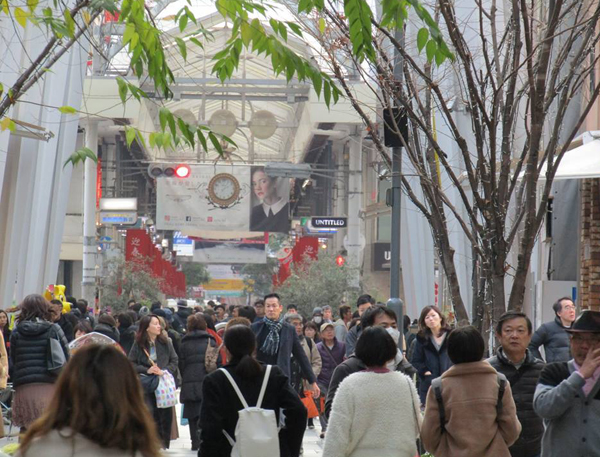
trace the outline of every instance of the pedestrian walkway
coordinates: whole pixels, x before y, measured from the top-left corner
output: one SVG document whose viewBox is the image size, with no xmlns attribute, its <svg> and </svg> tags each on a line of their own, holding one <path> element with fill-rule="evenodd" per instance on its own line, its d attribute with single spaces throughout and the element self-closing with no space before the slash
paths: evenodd
<svg viewBox="0 0 600 457">
<path fill-rule="evenodd" d="M 181 425 L 180 417 L 181 409 L 180 404 L 177 406 L 179 439 L 171 441 L 169 450 L 164 451 L 165 457 L 197 457 L 197 452 L 191 450 L 191 443 L 189 431 L 189 427 Z M 311 430 L 307 429 L 304 436 L 303 446 L 304 450 L 303 457 L 320 457 L 324 454 L 322 452 L 323 440 L 319 438 L 320 430 L 318 419 L 315 422 L 315 429 Z M 0 448 L 10 443 L 17 443 L 17 439 L 18 429 L 13 428 L 11 437 L 5 437 L 0 439 Z M 5 431 L 8 432 L 8 426 Z"/>
</svg>

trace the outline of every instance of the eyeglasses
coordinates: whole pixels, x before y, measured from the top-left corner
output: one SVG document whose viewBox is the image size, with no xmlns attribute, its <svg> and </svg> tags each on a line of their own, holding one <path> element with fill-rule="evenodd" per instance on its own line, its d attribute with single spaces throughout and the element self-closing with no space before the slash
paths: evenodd
<svg viewBox="0 0 600 457">
<path fill-rule="evenodd" d="M 574 310 L 576 309 L 575 306 L 571 305 L 566 305 L 562 307 L 562 309 L 567 310 Z"/>
<path fill-rule="evenodd" d="M 592 344 L 596 344 L 600 343 L 600 335 L 594 335 L 586 337 L 580 336 L 582 335 L 576 335 L 576 334 L 571 337 L 572 341 L 578 344 L 587 343 Z"/>
</svg>

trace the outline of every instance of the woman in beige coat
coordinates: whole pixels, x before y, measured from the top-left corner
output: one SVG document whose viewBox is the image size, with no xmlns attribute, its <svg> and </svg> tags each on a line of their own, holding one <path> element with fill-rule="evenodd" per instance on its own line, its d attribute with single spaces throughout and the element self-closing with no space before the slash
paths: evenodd
<svg viewBox="0 0 600 457">
<path fill-rule="evenodd" d="M 448 354 L 454 365 L 441 376 L 441 385 L 437 390 L 441 395 L 442 409 L 436 396 L 435 380 L 427 395 L 425 413 L 421 433 L 421 438 L 425 449 L 437 457 L 510 457 L 509 447 L 516 441 L 521 431 L 521 425 L 516 416 L 516 409 L 509 383 L 500 377 L 494 368 L 486 361 L 482 361 L 484 350 L 484 340 L 474 327 L 465 327 L 452 331 L 448 337 Z M 502 394 L 501 384 L 505 390 Z"/>
</svg>

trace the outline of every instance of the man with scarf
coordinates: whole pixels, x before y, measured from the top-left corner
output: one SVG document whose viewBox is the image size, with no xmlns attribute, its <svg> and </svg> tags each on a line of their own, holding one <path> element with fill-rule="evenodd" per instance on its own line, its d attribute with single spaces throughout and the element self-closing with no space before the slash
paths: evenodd
<svg viewBox="0 0 600 457">
<path fill-rule="evenodd" d="M 276 365 L 290 378 L 291 374 L 291 360 L 292 354 L 299 363 L 303 378 L 309 380 L 310 390 L 315 398 L 319 397 L 320 393 L 314 372 L 293 326 L 281 319 L 283 308 L 278 294 L 272 293 L 264 297 L 265 316 L 264 320 L 251 324 L 257 339 L 257 359 L 265 364 Z"/>
</svg>

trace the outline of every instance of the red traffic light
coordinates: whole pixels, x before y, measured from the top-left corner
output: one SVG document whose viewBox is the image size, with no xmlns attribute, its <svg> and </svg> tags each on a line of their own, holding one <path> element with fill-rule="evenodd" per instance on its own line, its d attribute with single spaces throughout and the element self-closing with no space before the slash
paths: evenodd
<svg viewBox="0 0 600 457">
<path fill-rule="evenodd" d="M 184 164 L 181 164 L 176 167 L 175 171 L 175 175 L 180 178 L 186 178 L 190 176 L 191 171 L 189 166 Z"/>
<path fill-rule="evenodd" d="M 344 265 L 346 260 L 345 259 L 342 255 L 338 255 L 335 260 L 337 265 L 340 267 Z"/>
</svg>

